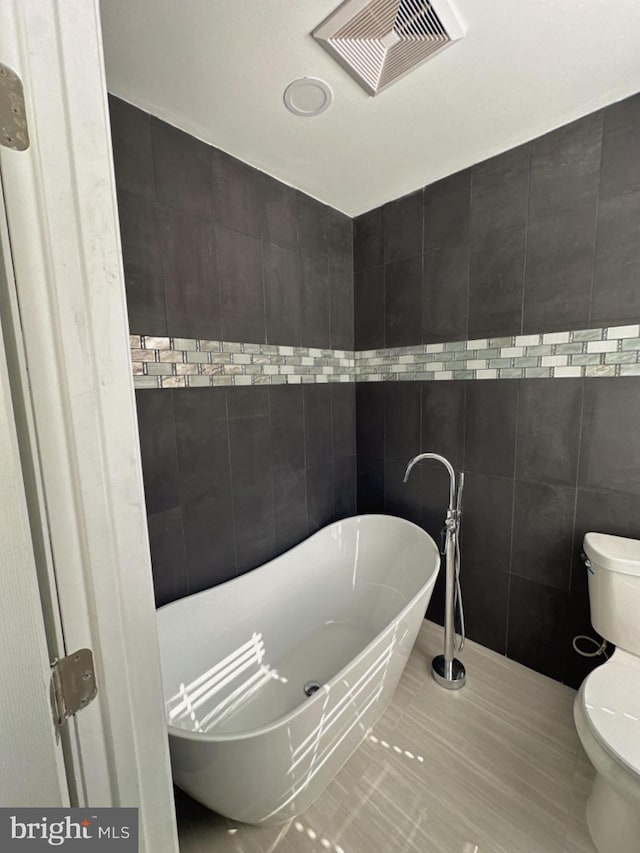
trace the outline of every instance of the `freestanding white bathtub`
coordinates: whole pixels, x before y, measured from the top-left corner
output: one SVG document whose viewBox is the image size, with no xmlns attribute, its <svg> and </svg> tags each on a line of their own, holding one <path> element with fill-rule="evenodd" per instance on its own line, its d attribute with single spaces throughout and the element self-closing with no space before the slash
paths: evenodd
<svg viewBox="0 0 640 853">
<path fill-rule="evenodd" d="M 372 728 L 391 699 L 412 648 L 432 592 L 440 564 L 439 553 L 432 539 L 414 524 L 391 516 L 367 515 L 331 524 L 288 552 L 252 572 L 158 609 L 162 669 L 173 773 L 177 785 L 204 805 L 229 818 L 250 823 L 282 823 L 306 809 L 318 796 Z M 304 688 L 310 681 L 321 686 L 308 697 Z"/>
</svg>

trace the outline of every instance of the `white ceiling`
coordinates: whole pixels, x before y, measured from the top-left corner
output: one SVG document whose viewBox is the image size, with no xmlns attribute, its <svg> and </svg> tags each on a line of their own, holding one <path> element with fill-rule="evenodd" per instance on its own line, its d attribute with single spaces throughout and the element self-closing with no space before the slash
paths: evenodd
<svg viewBox="0 0 640 853">
<path fill-rule="evenodd" d="M 367 95 L 308 34 L 338 5 L 340 0 L 101 0 L 108 85 L 111 92 L 352 216 L 375 207 L 640 90 L 640 0 L 452 0 L 467 27 L 467 36 L 373 99 Z M 283 107 L 282 94 L 289 81 L 306 75 L 325 79 L 334 91 L 334 105 L 315 119 L 294 116 Z"/>
</svg>

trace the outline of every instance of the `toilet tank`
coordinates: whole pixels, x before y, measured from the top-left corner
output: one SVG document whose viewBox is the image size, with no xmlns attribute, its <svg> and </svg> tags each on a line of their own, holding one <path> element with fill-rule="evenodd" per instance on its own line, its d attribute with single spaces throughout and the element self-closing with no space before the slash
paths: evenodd
<svg viewBox="0 0 640 853">
<path fill-rule="evenodd" d="M 632 654 L 640 655 L 640 540 L 590 532 L 584 536 L 584 550 L 590 562 L 587 566 L 591 616 L 592 625 L 602 637 Z"/>
</svg>

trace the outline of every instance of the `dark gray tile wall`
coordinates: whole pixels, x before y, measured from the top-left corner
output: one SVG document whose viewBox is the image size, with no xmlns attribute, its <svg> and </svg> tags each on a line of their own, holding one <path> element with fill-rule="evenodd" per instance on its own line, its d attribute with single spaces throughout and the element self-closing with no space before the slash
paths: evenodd
<svg viewBox="0 0 640 853">
<path fill-rule="evenodd" d="M 547 332 L 639 322 L 640 310 L 640 95 L 636 95 L 519 147 L 358 217 L 354 222 L 355 307 L 355 349 L 367 349 L 518 334 Z"/>
<path fill-rule="evenodd" d="M 631 377 L 612 379 L 513 380 L 363 383 L 357 385 L 358 512 L 392 512 L 418 523 L 438 541 L 449 495 L 444 469 L 423 463 L 414 470 L 407 486 L 401 482 L 408 459 L 420 451 L 440 452 L 466 473 L 462 530 L 462 581 L 468 636 L 522 663 L 576 687 L 595 663 L 574 653 L 570 640 L 577 634 L 596 636 L 590 623 L 586 573 L 580 556 L 584 533 L 593 530 L 640 538 L 640 451 L 637 425 L 640 421 L 640 382 Z M 428 615 L 442 622 L 442 582 L 434 592 Z"/>
<path fill-rule="evenodd" d="M 580 558 L 582 537 L 589 529 L 640 538 L 640 382 L 629 379 L 552 379 L 451 382 L 363 383 L 357 387 L 358 511 L 386 511 L 412 519 L 438 538 L 447 502 L 447 482 L 442 469 L 422 466 L 405 486 L 401 480 L 408 459 L 420 451 L 438 451 L 467 473 L 462 536 L 463 584 L 468 633 L 472 638 L 546 674 L 577 687 L 595 661 L 576 655 L 570 641 L 578 633 L 592 635 L 585 573 Z M 358 217 L 354 222 L 355 347 L 364 349 L 633 323 L 640 321 L 640 94 L 425 188 L 419 205 L 419 192 Z M 440 576 L 428 615 L 442 622 L 443 584 Z M 403 235 L 387 232 L 402 227 Z"/>
<path fill-rule="evenodd" d="M 353 350 L 353 224 L 350 218 L 218 150 L 116 98 L 109 99 L 130 325 L 132 333 Z"/>
<path fill-rule="evenodd" d="M 353 350 L 353 228 L 351 219 L 115 98 L 110 98 L 111 123 L 131 333 Z M 234 577 L 278 555 L 324 525 L 355 513 L 356 489 L 355 385 L 354 384 L 137 391 L 137 404 L 156 600 L 159 605 Z"/>
<path fill-rule="evenodd" d="M 158 605 L 220 583 L 266 562 L 331 522 L 356 513 L 355 384 L 276 386 L 268 388 L 211 388 L 140 390 L 136 394 L 156 599 Z"/>
</svg>

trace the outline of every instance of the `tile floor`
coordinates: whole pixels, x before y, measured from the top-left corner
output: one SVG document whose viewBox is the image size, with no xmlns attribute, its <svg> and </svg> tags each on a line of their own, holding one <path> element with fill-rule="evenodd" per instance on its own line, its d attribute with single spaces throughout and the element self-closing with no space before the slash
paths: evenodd
<svg viewBox="0 0 640 853">
<path fill-rule="evenodd" d="M 312 807 L 284 826 L 254 827 L 219 817 L 176 790 L 181 853 L 321 853 L 574 853 L 596 853 L 585 825 L 584 808 L 594 773 L 575 732 L 572 713 L 573 690 L 469 641 L 461 657 L 467 669 L 467 685 L 459 692 L 449 692 L 437 686 L 429 674 L 429 660 L 441 650 L 442 628 L 425 621 L 393 702 L 370 735 Z"/>
</svg>

